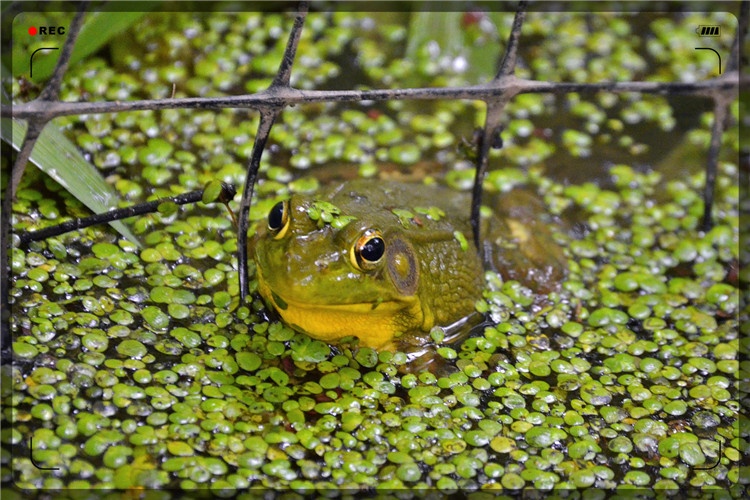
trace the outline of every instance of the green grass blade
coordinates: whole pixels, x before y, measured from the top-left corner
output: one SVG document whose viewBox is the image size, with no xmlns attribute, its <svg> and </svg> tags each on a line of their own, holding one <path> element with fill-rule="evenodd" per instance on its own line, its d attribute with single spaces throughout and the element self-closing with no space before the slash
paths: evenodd
<svg viewBox="0 0 750 500">
<path fill-rule="evenodd" d="M 101 213 L 117 206 L 118 196 L 112 187 L 104 181 L 98 170 L 85 159 L 72 142 L 66 137 L 51 123 L 43 131 L 38 139 L 30 159 L 33 163 L 95 213 Z M 18 151 L 26 134 L 27 126 L 25 121 L 4 118 L 0 127 L 2 139 L 12 145 Z M 139 245 L 137 239 L 122 221 L 113 221 L 110 225 L 124 237 Z"/>
</svg>

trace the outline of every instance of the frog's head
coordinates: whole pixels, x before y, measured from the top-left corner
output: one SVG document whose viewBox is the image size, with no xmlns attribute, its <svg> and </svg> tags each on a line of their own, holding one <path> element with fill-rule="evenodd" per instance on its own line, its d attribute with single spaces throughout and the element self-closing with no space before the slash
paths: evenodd
<svg viewBox="0 0 750 500">
<path fill-rule="evenodd" d="M 261 230 L 255 245 L 255 258 L 260 294 L 269 306 L 275 310 L 288 325 L 315 338 L 332 343 L 346 336 L 358 336 L 361 345 L 378 349 L 390 348 L 395 334 L 422 327 L 426 320 L 417 293 L 420 275 L 417 255 L 393 214 L 374 205 L 367 197 L 352 193 L 337 205 L 298 195 L 277 203 L 269 212 L 266 227 Z"/>
</svg>

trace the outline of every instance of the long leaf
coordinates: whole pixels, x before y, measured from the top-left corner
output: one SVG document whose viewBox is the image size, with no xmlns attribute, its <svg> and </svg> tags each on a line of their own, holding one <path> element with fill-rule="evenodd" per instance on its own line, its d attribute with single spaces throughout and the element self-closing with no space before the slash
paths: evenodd
<svg viewBox="0 0 750 500">
<path fill-rule="evenodd" d="M 38 139 L 30 159 L 37 166 L 95 213 L 101 213 L 117 207 L 118 195 L 111 186 L 104 181 L 98 170 L 85 159 L 72 142 L 65 137 L 53 124 L 48 124 Z M 3 140 L 19 150 L 26 133 L 27 125 L 25 121 L 7 118 L 3 118 L 0 129 L 0 134 Z M 113 221 L 110 225 L 124 237 L 139 245 L 137 239 L 122 221 Z"/>
</svg>

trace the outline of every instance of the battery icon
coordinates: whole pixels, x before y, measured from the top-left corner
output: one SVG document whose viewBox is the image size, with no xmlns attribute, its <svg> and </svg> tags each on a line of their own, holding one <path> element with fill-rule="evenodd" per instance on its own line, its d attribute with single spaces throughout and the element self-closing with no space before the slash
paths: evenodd
<svg viewBox="0 0 750 500">
<path fill-rule="evenodd" d="M 701 25 L 696 29 L 696 33 L 700 36 L 716 37 L 720 36 L 720 26 Z"/>
</svg>

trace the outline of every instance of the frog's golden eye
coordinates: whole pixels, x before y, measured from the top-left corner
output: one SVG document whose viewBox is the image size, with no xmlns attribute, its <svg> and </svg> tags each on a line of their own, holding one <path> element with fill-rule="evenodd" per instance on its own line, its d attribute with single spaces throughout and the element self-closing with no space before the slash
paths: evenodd
<svg viewBox="0 0 750 500">
<path fill-rule="evenodd" d="M 379 230 L 366 230 L 358 239 L 352 247 L 350 251 L 350 259 L 353 265 L 359 270 L 366 271 L 374 269 L 381 261 L 385 253 L 385 243 Z"/>
<path fill-rule="evenodd" d="M 274 239 L 279 239 L 283 237 L 288 229 L 290 220 L 289 215 L 288 201 L 281 201 L 276 204 L 273 207 L 270 211 L 268 217 L 268 229 L 273 235 Z"/>
</svg>

